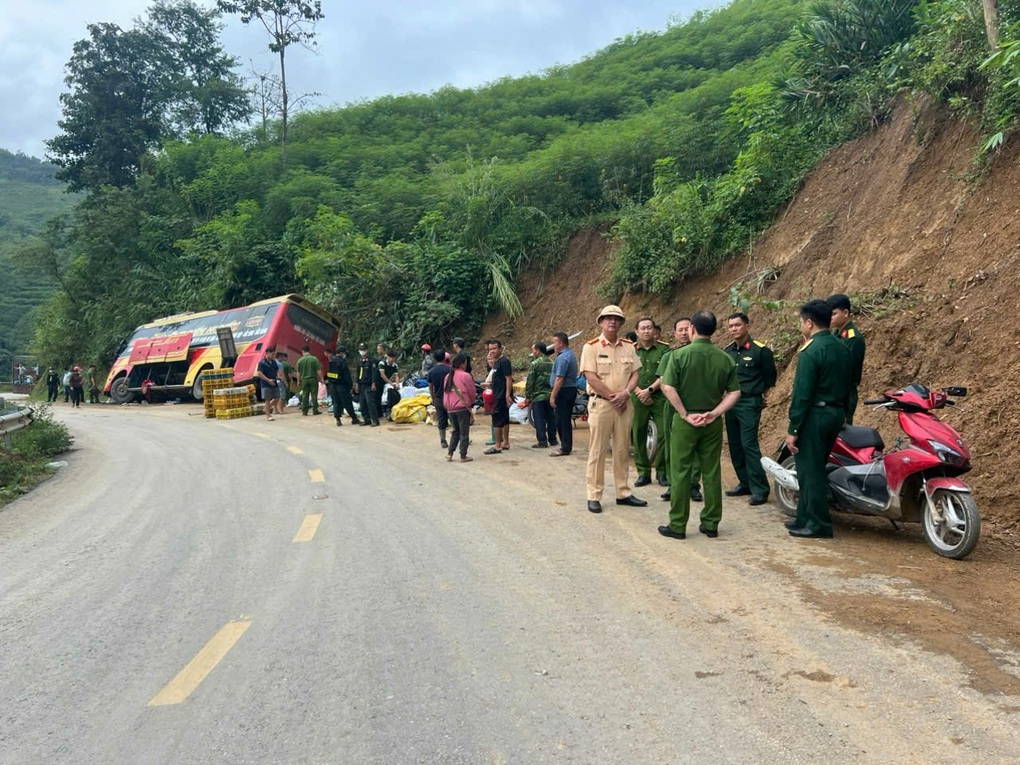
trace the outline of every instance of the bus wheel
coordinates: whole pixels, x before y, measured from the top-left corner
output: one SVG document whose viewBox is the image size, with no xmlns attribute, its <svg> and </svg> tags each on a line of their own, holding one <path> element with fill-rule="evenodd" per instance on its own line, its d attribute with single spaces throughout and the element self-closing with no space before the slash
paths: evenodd
<svg viewBox="0 0 1020 765">
<path fill-rule="evenodd" d="M 211 365 L 202 368 L 196 376 L 194 380 L 191 395 L 194 400 L 200 402 L 203 400 L 203 395 L 201 381 L 202 375 L 203 373 L 212 369 Z"/>
<path fill-rule="evenodd" d="M 109 394 L 112 401 L 117 404 L 125 404 L 133 402 L 136 397 L 134 393 L 128 389 L 128 381 L 126 375 L 122 375 L 114 380 L 111 384 Z"/>
</svg>

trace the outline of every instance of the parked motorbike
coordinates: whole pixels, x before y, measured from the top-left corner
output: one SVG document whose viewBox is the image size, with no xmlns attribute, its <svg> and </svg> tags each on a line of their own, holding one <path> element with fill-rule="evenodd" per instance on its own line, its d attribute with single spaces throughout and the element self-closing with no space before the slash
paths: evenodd
<svg viewBox="0 0 1020 765">
<path fill-rule="evenodd" d="M 885 445 L 878 431 L 870 427 L 847 426 L 840 432 L 826 466 L 831 507 L 837 511 L 888 518 L 895 527 L 898 521 L 921 523 L 926 542 L 935 553 L 948 558 L 962 559 L 974 549 L 980 536 L 980 515 L 969 487 L 957 478 L 971 469 L 969 449 L 957 431 L 933 415 L 932 411 L 956 405 L 950 397 L 964 397 L 967 389 L 956 385 L 932 392 L 918 383 L 862 403 L 897 412 L 899 425 L 908 440 L 898 437 L 892 450 L 884 452 Z M 783 442 L 775 460 L 762 456 L 763 467 L 774 478 L 776 501 L 787 514 L 795 516 L 799 490 L 794 458 Z"/>
</svg>

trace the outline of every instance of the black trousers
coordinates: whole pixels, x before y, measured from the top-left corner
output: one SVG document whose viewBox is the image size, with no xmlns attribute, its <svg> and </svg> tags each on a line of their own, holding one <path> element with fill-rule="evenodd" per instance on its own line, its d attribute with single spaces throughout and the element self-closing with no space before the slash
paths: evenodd
<svg viewBox="0 0 1020 765">
<path fill-rule="evenodd" d="M 554 409 L 547 400 L 532 402 L 532 415 L 538 443 L 544 445 L 549 443 L 556 444 L 558 436 L 558 425 Z"/>
<path fill-rule="evenodd" d="M 47 386 L 47 402 L 56 402 L 58 397 L 58 386 Z"/>
<path fill-rule="evenodd" d="M 359 389 L 359 403 L 362 419 L 366 422 L 379 423 L 379 413 L 376 404 L 376 392 L 371 390 L 369 386 L 362 385 Z"/>
<path fill-rule="evenodd" d="M 564 387 L 558 393 L 555 408 L 556 429 L 559 437 L 560 451 L 564 454 L 572 453 L 573 433 L 572 413 L 577 396 L 577 387 Z"/>
<path fill-rule="evenodd" d="M 351 417 L 353 422 L 358 419 L 354 409 L 352 396 L 349 388 L 343 385 L 336 383 L 330 383 L 330 393 L 333 403 L 333 413 L 336 420 L 340 420 L 343 412 L 345 412 Z"/>
</svg>

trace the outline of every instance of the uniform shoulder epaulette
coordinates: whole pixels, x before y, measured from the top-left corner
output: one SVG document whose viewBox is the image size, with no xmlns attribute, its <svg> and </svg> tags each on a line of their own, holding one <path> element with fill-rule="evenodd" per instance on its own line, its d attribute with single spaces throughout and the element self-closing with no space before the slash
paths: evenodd
<svg viewBox="0 0 1020 765">
<path fill-rule="evenodd" d="M 621 338 L 623 342 L 632 345 L 636 346 L 637 344 L 633 341 L 630 340 L 626 338 Z"/>
<path fill-rule="evenodd" d="M 669 343 L 659 340 L 657 341 L 656 341 L 658 345 L 669 347 Z"/>
<path fill-rule="evenodd" d="M 854 338 L 856 333 L 855 334 L 855 329 L 851 328 L 846 331 L 846 337 L 849 338 Z"/>
<path fill-rule="evenodd" d="M 807 348 L 813 342 L 813 338 L 808 340 L 798 349 L 798 353 L 801 352 Z"/>
<path fill-rule="evenodd" d="M 759 347 L 764 348 L 768 346 L 765 343 L 758 340 L 752 340 L 753 344 Z"/>
<path fill-rule="evenodd" d="M 597 337 L 595 337 L 586 342 L 586 344 L 595 344 L 600 339 Z"/>
</svg>

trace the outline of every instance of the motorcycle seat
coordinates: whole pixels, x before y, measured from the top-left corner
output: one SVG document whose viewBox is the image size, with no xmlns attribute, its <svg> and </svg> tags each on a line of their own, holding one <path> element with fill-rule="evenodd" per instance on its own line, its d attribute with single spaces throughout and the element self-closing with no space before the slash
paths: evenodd
<svg viewBox="0 0 1020 765">
<path fill-rule="evenodd" d="M 884 448 L 884 443 L 880 434 L 876 429 L 870 427 L 849 425 L 843 428 L 840 432 L 838 436 L 848 446 L 855 449 L 873 447 L 880 450 Z"/>
</svg>

